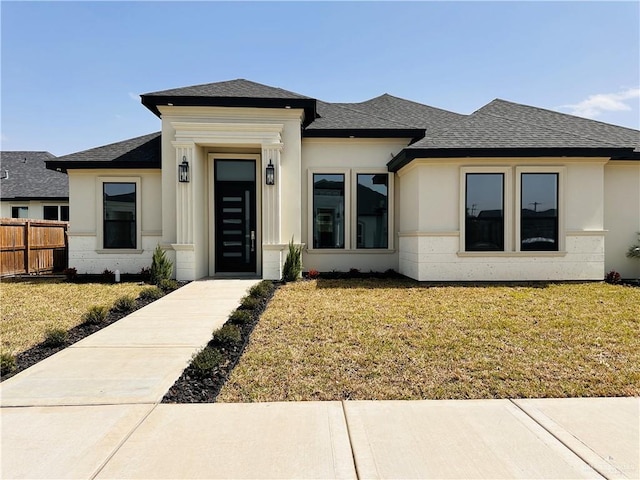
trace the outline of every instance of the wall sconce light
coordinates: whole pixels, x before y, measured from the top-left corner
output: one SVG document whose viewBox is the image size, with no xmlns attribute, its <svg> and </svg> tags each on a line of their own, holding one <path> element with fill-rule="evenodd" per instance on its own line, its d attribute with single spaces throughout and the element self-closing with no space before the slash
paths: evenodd
<svg viewBox="0 0 640 480">
<path fill-rule="evenodd" d="M 266 168 L 265 175 L 265 181 L 266 185 L 274 185 L 275 183 L 275 168 L 273 164 L 271 158 Z"/>
<path fill-rule="evenodd" d="M 183 158 L 182 163 L 178 165 L 178 176 L 179 182 L 184 183 L 188 183 L 189 181 L 189 165 L 186 156 L 183 156 Z"/>
</svg>

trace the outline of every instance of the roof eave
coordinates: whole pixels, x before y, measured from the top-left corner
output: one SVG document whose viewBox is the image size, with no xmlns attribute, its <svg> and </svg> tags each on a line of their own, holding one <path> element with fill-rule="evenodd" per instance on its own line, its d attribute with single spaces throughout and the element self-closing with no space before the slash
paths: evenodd
<svg viewBox="0 0 640 480">
<path fill-rule="evenodd" d="M 560 147 L 549 148 L 533 147 L 525 148 L 432 148 L 407 148 L 398 153 L 387 165 L 389 171 L 396 172 L 416 158 L 464 158 L 495 157 L 499 158 L 508 157 L 608 157 L 612 158 L 619 157 L 627 158 L 634 155 L 633 149 L 614 147 L 594 148 Z"/>
<path fill-rule="evenodd" d="M 161 169 L 161 162 L 125 162 L 103 161 L 72 161 L 68 162 L 51 160 L 46 162 L 46 169 L 67 173 L 68 170 L 79 169 Z"/>
<path fill-rule="evenodd" d="M 160 118 L 161 114 L 157 107 L 160 105 L 185 106 L 208 106 L 231 107 L 258 108 L 299 109 L 304 110 L 305 116 L 303 123 L 305 127 L 311 123 L 317 116 L 316 103 L 316 99 L 274 98 L 234 97 L 219 97 L 185 96 L 141 95 L 141 103 Z"/>
<path fill-rule="evenodd" d="M 313 138 L 410 138 L 411 142 L 424 137 L 426 131 L 423 129 L 368 129 L 346 128 L 344 129 L 307 129 L 302 132 L 302 137 Z"/>
<path fill-rule="evenodd" d="M 68 201 L 70 196 L 24 196 L 2 197 L 0 199 L 2 201 L 28 201 L 32 200 L 41 201 L 48 201 L 52 202 L 56 201 Z"/>
</svg>

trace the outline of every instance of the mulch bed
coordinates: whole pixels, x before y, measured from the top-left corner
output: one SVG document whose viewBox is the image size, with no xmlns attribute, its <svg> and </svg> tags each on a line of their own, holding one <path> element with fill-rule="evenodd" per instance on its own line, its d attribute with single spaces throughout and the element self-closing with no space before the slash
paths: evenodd
<svg viewBox="0 0 640 480">
<path fill-rule="evenodd" d="M 72 345 L 90 335 L 116 322 L 135 311 L 155 301 L 152 299 L 145 299 L 135 298 L 135 306 L 132 310 L 125 312 L 110 310 L 104 321 L 99 324 L 82 323 L 68 330 L 68 337 L 66 342 L 62 345 L 54 347 L 50 347 L 43 342 L 23 352 L 19 353 L 15 356 L 16 362 L 16 367 L 12 372 L 2 376 L 0 382 L 5 380 L 30 367 L 56 353 Z M 178 282 L 178 288 L 184 285 L 189 282 Z"/>
<path fill-rule="evenodd" d="M 251 334 L 258 322 L 262 313 L 278 287 L 278 283 L 274 281 L 274 287 L 268 296 L 260 298 L 257 306 L 251 310 L 251 320 L 243 324 L 238 325 L 241 331 L 241 340 L 237 344 L 229 345 L 221 345 L 212 340 L 207 345 L 216 349 L 223 355 L 223 360 L 210 374 L 204 377 L 190 364 L 162 399 L 162 403 L 214 403 L 217 397 L 242 355 L 249 341 Z"/>
</svg>

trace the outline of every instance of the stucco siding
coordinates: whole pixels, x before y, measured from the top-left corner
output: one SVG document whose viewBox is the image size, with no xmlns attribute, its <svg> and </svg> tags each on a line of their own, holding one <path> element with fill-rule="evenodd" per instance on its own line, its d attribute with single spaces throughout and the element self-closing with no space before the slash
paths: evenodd
<svg viewBox="0 0 640 480">
<path fill-rule="evenodd" d="M 66 201 L 54 201 L 29 200 L 25 201 L 15 200 L 4 200 L 0 202 L 0 217 L 5 218 L 12 218 L 12 207 L 17 206 L 24 206 L 28 207 L 28 218 L 33 219 L 44 219 L 44 206 L 67 206 L 70 204 Z"/>
<path fill-rule="evenodd" d="M 634 279 L 640 278 L 640 259 L 627 258 L 626 253 L 630 245 L 637 244 L 640 230 L 640 162 L 620 161 L 607 164 L 604 169 L 604 212 L 606 235 L 606 244 L 605 267 L 606 271 L 614 270 L 620 273 L 623 278 Z"/>
</svg>

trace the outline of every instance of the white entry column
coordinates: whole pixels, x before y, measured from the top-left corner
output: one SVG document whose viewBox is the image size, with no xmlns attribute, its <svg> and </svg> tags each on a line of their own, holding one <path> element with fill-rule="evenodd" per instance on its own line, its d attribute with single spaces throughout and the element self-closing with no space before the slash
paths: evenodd
<svg viewBox="0 0 640 480">
<path fill-rule="evenodd" d="M 186 182 L 180 182 L 177 176 L 179 166 L 185 159 L 189 165 L 189 177 L 192 174 L 195 149 L 195 144 L 191 142 L 178 142 L 174 141 L 173 144 L 176 150 L 176 162 L 174 168 L 177 183 L 176 192 L 176 226 L 177 230 L 176 235 L 177 244 L 171 244 L 176 253 L 176 258 L 175 271 L 177 280 L 194 280 L 196 271 L 195 256 L 194 233 L 194 193 L 191 178 Z"/>
<path fill-rule="evenodd" d="M 270 143 L 262 145 L 262 230 L 263 258 L 263 270 L 262 275 L 264 279 L 279 280 L 282 276 L 283 251 L 284 247 L 281 241 L 281 191 L 282 187 L 281 170 L 281 152 L 283 148 L 283 143 Z M 275 168 L 275 185 L 266 185 L 266 168 L 271 163 Z"/>
</svg>

